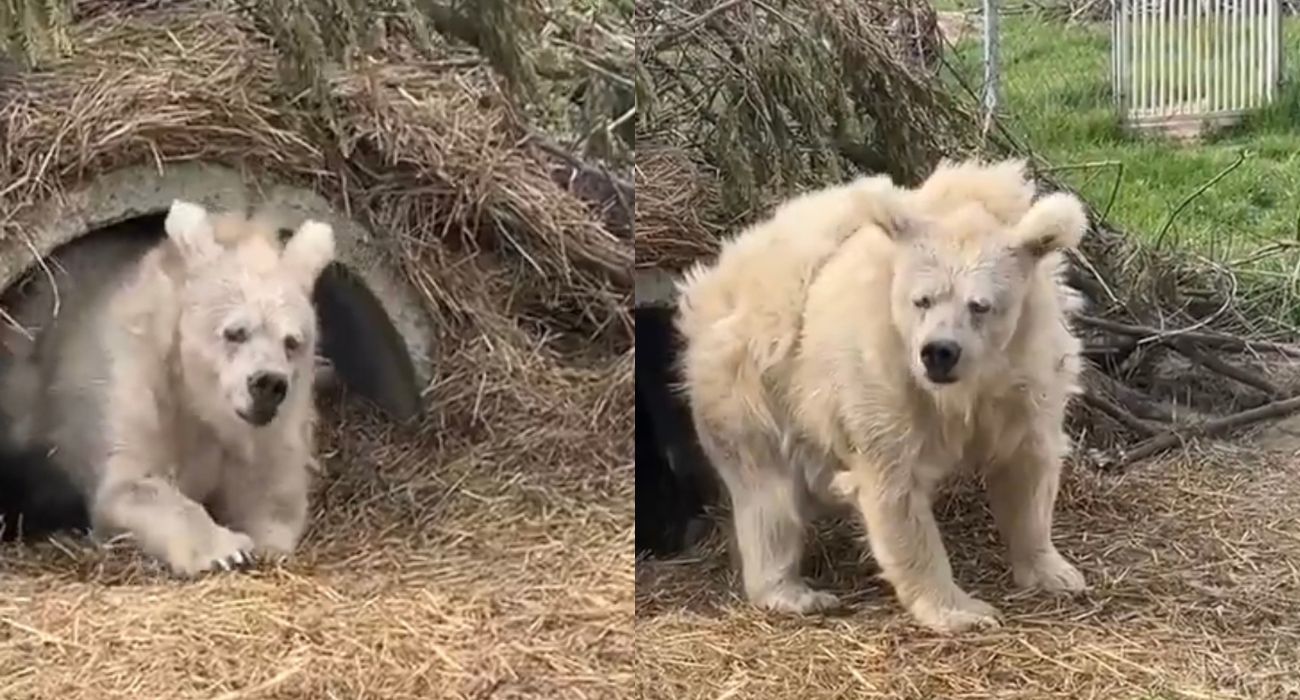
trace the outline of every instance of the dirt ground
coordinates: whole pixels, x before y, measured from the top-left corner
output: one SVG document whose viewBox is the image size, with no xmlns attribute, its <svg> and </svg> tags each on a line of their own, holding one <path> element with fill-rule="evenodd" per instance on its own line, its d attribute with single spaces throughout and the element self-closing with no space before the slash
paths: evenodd
<svg viewBox="0 0 1300 700">
<path fill-rule="evenodd" d="M 191 583 L 171 580 L 127 549 L 100 551 L 70 537 L 33 547 L 7 546 L 0 550 L 0 698 L 7 700 L 347 699 L 626 698 L 632 694 L 633 551 L 631 437 L 627 431 L 601 436 L 605 449 L 553 416 L 540 414 L 512 422 L 508 432 L 484 426 L 428 426 L 405 437 L 378 421 L 355 414 L 332 420 L 348 437 L 326 445 L 329 474 L 318 498 L 316 519 L 298 557 L 281 568 L 207 576 Z"/>
<path fill-rule="evenodd" d="M 961 486 L 941 502 L 940 519 L 958 581 L 1005 613 L 1003 628 L 946 639 L 913 626 L 877 578 L 855 526 L 824 527 L 830 540 L 810 551 L 810 571 L 818 582 L 845 596 L 851 608 L 844 616 L 801 619 L 756 611 L 738 600 L 721 533 L 675 561 L 637 563 L 637 682 L 644 698 L 1144 698 L 1300 698 L 1300 458 L 1294 441 L 1255 438 L 1249 444 L 1268 444 L 1268 452 L 1224 445 L 1149 464 L 1117 476 L 1071 473 L 1064 484 L 1056 521 L 1057 544 L 1088 575 L 1092 591 L 1072 599 L 1014 593 L 978 490 Z"/>
</svg>

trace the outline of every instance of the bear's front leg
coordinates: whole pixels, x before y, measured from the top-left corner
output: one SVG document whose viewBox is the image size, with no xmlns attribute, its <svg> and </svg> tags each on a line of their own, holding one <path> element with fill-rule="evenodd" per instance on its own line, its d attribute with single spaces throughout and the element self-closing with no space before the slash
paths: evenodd
<svg viewBox="0 0 1300 700">
<path fill-rule="evenodd" d="M 994 607 L 969 595 L 954 582 L 950 563 L 934 517 L 929 496 L 910 474 L 900 469 L 888 474 L 876 464 L 861 459 L 851 465 L 853 484 L 840 479 L 836 489 L 843 493 L 854 495 L 864 518 L 870 547 L 884 577 L 893 587 L 899 599 L 918 622 L 935 631 L 953 633 L 975 628 L 999 627 L 998 612 Z"/>
<path fill-rule="evenodd" d="M 1036 438 L 1027 443 L 1007 458 L 991 464 L 985 476 L 987 495 L 998 529 L 1007 548 L 1015 582 L 1018 586 L 1058 592 L 1074 592 L 1083 590 L 1087 587 L 1083 575 L 1059 553 L 1051 540 L 1052 516 L 1059 485 L 1063 444 Z"/>
<path fill-rule="evenodd" d="M 281 471 L 252 475 L 242 470 L 230 470 L 230 476 L 220 488 L 221 517 L 231 527 L 246 533 L 252 538 L 255 553 L 260 557 L 279 559 L 286 557 L 294 551 L 305 529 L 308 515 L 308 476 L 304 467 L 285 468 L 277 466 Z"/>
<path fill-rule="evenodd" d="M 129 533 L 145 553 L 163 561 L 176 575 L 189 576 L 218 568 L 227 570 L 250 563 L 253 542 L 248 536 L 217 525 L 200 504 L 185 496 L 172 484 L 162 478 L 147 476 L 111 478 L 103 483 L 96 493 L 91 506 L 92 524 L 97 535 L 110 536 L 120 533 Z"/>
</svg>

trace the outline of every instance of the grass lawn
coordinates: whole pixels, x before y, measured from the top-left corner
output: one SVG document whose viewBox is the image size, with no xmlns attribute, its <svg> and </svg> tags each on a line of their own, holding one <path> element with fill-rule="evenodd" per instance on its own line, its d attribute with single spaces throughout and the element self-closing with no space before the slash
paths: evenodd
<svg viewBox="0 0 1300 700">
<path fill-rule="evenodd" d="M 1232 257 L 1279 238 L 1296 236 L 1300 210 L 1300 70 L 1300 20 L 1286 19 L 1284 57 L 1287 79 L 1277 103 L 1241 125 L 1198 145 L 1181 145 L 1159 138 L 1133 135 L 1122 131 L 1111 97 L 1109 23 L 1067 26 L 1063 22 L 1008 16 L 1002 21 L 1003 103 L 1013 132 L 1050 162 L 1100 210 L 1109 201 L 1119 166 L 1082 166 L 1105 162 L 1122 163 L 1122 177 L 1108 219 L 1130 233 L 1154 238 L 1179 203 L 1246 154 L 1242 163 L 1180 213 L 1164 239 L 1169 243 L 1183 243 L 1215 258 Z M 955 64 L 977 86 L 982 72 L 979 33 L 958 45 Z"/>
</svg>

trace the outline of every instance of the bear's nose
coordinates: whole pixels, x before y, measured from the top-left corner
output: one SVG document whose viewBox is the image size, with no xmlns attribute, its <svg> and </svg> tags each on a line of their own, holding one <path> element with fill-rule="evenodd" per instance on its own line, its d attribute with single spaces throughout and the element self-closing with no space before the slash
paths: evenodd
<svg viewBox="0 0 1300 700">
<path fill-rule="evenodd" d="M 921 349 L 920 355 L 928 377 L 933 381 L 944 384 L 953 380 L 952 372 L 961 357 L 961 347 L 956 342 L 945 340 L 927 342 Z"/>
<path fill-rule="evenodd" d="M 282 402 L 287 394 L 288 386 L 288 380 L 285 375 L 274 372 L 259 372 L 250 377 L 248 383 L 250 396 L 256 405 L 273 407 Z"/>
</svg>

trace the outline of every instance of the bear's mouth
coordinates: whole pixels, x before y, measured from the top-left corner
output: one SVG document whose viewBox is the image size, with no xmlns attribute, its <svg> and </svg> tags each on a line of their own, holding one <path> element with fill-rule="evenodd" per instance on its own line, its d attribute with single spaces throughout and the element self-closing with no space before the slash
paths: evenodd
<svg viewBox="0 0 1300 700">
<path fill-rule="evenodd" d="M 236 412 L 239 417 L 246 422 L 256 427 L 264 427 L 273 421 L 277 413 L 277 409 L 263 409 L 255 408 L 251 410 L 238 409 Z"/>
</svg>

